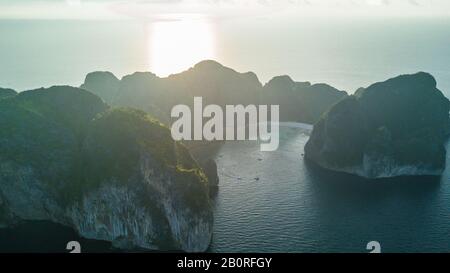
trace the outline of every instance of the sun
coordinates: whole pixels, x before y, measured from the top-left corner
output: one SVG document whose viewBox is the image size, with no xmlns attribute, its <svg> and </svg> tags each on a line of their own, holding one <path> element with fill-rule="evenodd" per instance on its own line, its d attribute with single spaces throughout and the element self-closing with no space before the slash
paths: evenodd
<svg viewBox="0 0 450 273">
<path fill-rule="evenodd" d="M 150 52 L 149 56 L 150 70 L 160 76 L 165 76 L 185 70 L 200 61 L 207 59 L 215 59 L 214 40 L 214 33 L 211 25 L 207 20 L 201 19 L 189 19 L 187 20 L 168 21 L 154 22 L 150 28 L 149 42 Z"/>
</svg>

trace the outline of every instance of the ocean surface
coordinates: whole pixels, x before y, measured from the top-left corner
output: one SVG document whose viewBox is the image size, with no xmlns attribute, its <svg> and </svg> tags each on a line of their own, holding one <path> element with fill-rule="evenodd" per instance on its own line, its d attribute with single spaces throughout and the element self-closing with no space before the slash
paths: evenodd
<svg viewBox="0 0 450 273">
<path fill-rule="evenodd" d="M 309 130 L 303 126 L 282 127 L 280 149 L 274 152 L 260 152 L 258 142 L 240 142 L 226 143 L 217 154 L 220 182 L 218 194 L 214 202 L 215 216 L 213 240 L 209 252 L 367 252 L 366 245 L 369 241 L 379 241 L 383 252 L 450 252 L 450 166 L 441 177 L 408 177 L 380 180 L 367 180 L 353 176 L 325 171 L 306 163 L 303 158 L 303 149 L 308 137 Z M 450 98 L 450 63 L 448 59 L 450 39 L 450 18 L 421 19 L 413 18 L 377 20 L 360 18 L 349 20 L 313 22 L 269 22 L 265 20 L 249 23 L 233 20 L 211 24 L 213 44 L 212 57 L 223 64 L 242 72 L 253 70 L 264 84 L 273 76 L 287 74 L 298 81 L 324 82 L 352 93 L 357 88 L 401 74 L 427 71 L 434 75 L 440 89 Z M 0 87 L 10 87 L 19 91 L 58 84 L 80 85 L 89 71 L 110 70 L 119 77 L 136 71 L 163 70 L 152 58 L 159 53 L 152 48 L 155 28 L 147 23 L 137 22 L 26 20 L 0 20 Z M 65 251 L 66 242 L 78 239 L 82 244 L 82 251 L 113 251 L 108 243 L 80 239 L 72 230 L 45 222 L 32 222 L 16 228 L 0 230 L 0 251 Z M 198 35 L 210 29 L 199 25 Z M 163 30 L 173 28 L 165 25 Z M 449 152 L 446 161 L 450 164 Z"/>
<path fill-rule="evenodd" d="M 216 252 L 368 252 L 365 247 L 369 241 L 379 241 L 383 252 L 450 252 L 450 166 L 441 177 L 405 177 L 376 180 L 369 180 L 350 175 L 325 171 L 304 161 L 304 145 L 309 137 L 309 130 L 292 127 L 281 127 L 281 138 L 279 150 L 272 152 L 260 152 L 258 142 L 227 142 L 217 154 L 220 182 L 220 187 L 215 203 L 215 216 L 213 240 L 209 251 Z M 447 154 L 447 165 L 450 165 L 450 155 Z"/>
</svg>

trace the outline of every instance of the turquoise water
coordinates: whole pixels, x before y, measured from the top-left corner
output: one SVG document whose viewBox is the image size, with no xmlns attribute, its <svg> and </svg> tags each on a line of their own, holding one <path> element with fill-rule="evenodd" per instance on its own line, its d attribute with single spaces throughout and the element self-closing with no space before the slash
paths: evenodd
<svg viewBox="0 0 450 273">
<path fill-rule="evenodd" d="M 442 177 L 406 177 L 378 180 L 367 180 L 353 176 L 320 170 L 304 161 L 302 154 L 308 135 L 300 129 L 284 128 L 281 131 L 281 144 L 279 150 L 274 152 L 260 152 L 258 144 L 253 142 L 227 143 L 218 154 L 217 161 L 219 167 L 220 187 L 215 204 L 215 218 L 213 240 L 209 251 L 216 252 L 366 252 L 366 246 L 369 241 L 379 241 L 383 252 L 450 252 L 450 168 L 447 168 Z M 449 154 L 446 161 L 450 162 Z"/>
</svg>

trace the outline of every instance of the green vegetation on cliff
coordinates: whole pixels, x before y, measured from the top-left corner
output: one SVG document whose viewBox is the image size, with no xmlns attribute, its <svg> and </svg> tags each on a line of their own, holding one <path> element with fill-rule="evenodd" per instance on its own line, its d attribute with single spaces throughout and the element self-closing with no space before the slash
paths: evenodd
<svg viewBox="0 0 450 273">
<path fill-rule="evenodd" d="M 120 245 L 133 247 L 164 248 L 166 242 L 172 242 L 175 248 L 194 251 L 205 250 L 209 243 L 211 234 L 212 216 L 208 183 L 203 171 L 181 143 L 172 140 L 169 129 L 143 111 L 129 108 L 111 108 L 95 95 L 85 90 L 66 86 L 27 91 L 0 100 L 0 213 L 16 219 L 44 219 L 71 226 L 83 236 L 113 241 Z"/>
<path fill-rule="evenodd" d="M 82 178 L 82 189 L 88 189 L 112 178 L 125 182 L 134 174 L 138 173 L 143 159 L 151 162 L 152 167 L 161 173 L 165 171 L 174 172 L 180 191 L 184 188 L 189 189 L 197 185 L 200 187 L 192 190 L 192 194 L 188 194 L 184 197 L 192 204 L 196 204 L 195 200 L 189 198 L 198 198 L 201 203 L 208 202 L 204 193 L 208 182 L 203 172 L 192 158 L 186 148 L 181 143 L 173 141 L 168 128 L 142 111 L 129 108 L 114 108 L 98 115 L 91 123 L 83 146 L 81 158 L 85 177 Z"/>
<path fill-rule="evenodd" d="M 440 174 L 445 167 L 445 152 L 444 144 L 450 132 L 449 110 L 450 106 L 449 100 L 436 88 L 436 81 L 432 76 L 426 73 L 421 72 L 413 75 L 404 75 L 360 89 L 352 96 L 346 98 L 332 107 L 316 124 L 309 140 L 305 147 L 306 157 L 324 167 L 354 173 L 369 177 L 379 177 L 403 175 Z"/>
<path fill-rule="evenodd" d="M 328 110 L 330 106 L 346 96 L 346 92 L 338 90 L 326 84 L 311 84 L 307 82 L 294 82 L 289 76 L 282 76 L 276 77 L 263 86 L 256 75 L 252 72 L 240 73 L 215 61 L 207 60 L 199 63 L 186 71 L 161 78 L 150 72 L 138 72 L 125 76 L 119 81 L 111 73 L 103 72 L 95 72 L 88 74 L 82 87 L 102 97 L 105 101 L 110 102 L 114 106 L 121 106 L 137 108 L 147 112 L 165 124 L 170 124 L 170 112 L 173 106 L 179 104 L 192 105 L 194 96 L 202 96 L 205 104 L 216 104 L 222 106 L 229 104 L 235 105 L 240 104 L 246 105 L 251 104 L 280 104 L 280 121 L 294 121 L 310 123 L 316 122 L 323 112 Z"/>
<path fill-rule="evenodd" d="M 98 97 L 86 91 L 71 87 L 61 86 L 47 89 L 40 89 L 23 92 L 17 95 L 0 101 L 0 158 L 5 161 L 13 162 L 21 166 L 37 170 L 37 176 L 47 184 L 50 191 L 58 191 L 62 185 L 61 181 L 68 180 L 71 175 L 71 168 L 75 163 L 86 126 L 97 113 L 103 111 L 108 107 Z"/>
<path fill-rule="evenodd" d="M 15 90 L 6 88 L 0 88 L 0 100 L 6 98 L 15 96 L 18 93 Z"/>
<path fill-rule="evenodd" d="M 326 84 L 312 84 L 308 82 L 295 82 L 288 76 L 278 76 L 270 80 L 264 87 L 261 93 L 261 104 L 276 104 L 280 105 L 280 121 L 287 121 L 300 122 L 314 124 L 321 116 L 325 112 L 334 104 L 347 96 L 346 92 L 338 90 L 335 88 Z"/>
</svg>

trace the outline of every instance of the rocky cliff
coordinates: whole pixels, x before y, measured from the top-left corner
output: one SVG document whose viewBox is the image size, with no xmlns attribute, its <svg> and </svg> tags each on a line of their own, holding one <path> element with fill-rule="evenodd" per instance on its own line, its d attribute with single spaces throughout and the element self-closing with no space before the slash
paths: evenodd
<svg viewBox="0 0 450 273">
<path fill-rule="evenodd" d="M 322 114 L 338 101 L 346 96 L 346 92 L 338 90 L 326 84 L 315 84 L 295 82 L 287 76 L 276 77 L 263 86 L 256 75 L 252 72 L 240 73 L 213 60 L 207 60 L 198 63 L 186 71 L 161 78 L 150 72 L 138 72 L 125 76 L 120 81 L 110 72 L 94 72 L 87 75 L 84 83 L 81 87 L 98 95 L 107 102 L 115 106 L 125 106 L 140 109 L 152 115 L 166 125 L 170 125 L 172 121 L 170 117 L 171 108 L 179 103 L 192 106 L 194 96 L 202 96 L 204 105 L 215 104 L 223 107 L 228 104 L 236 105 L 241 104 L 280 104 L 280 120 L 310 123 L 316 122 Z M 202 167 L 210 170 L 207 174 L 210 181 L 217 181 L 217 170 L 213 170 L 215 163 L 207 161 L 212 160 L 217 149 L 221 142 L 212 143 L 205 141 L 186 141 L 185 143 Z M 218 187 L 214 186 L 211 191 L 216 191 Z"/>
<path fill-rule="evenodd" d="M 86 75 L 84 83 L 82 84 L 80 88 L 90 91 L 95 94 L 101 98 L 110 105 L 114 105 L 114 103 L 117 99 L 119 89 L 120 85 L 120 81 L 115 75 L 110 72 L 104 71 L 96 71 L 98 72 L 93 72 Z"/>
<path fill-rule="evenodd" d="M 261 94 L 261 104 L 276 104 L 280 105 L 280 120 L 314 124 L 321 116 L 325 112 L 335 103 L 347 96 L 346 91 L 341 91 L 333 87 L 326 84 L 312 84 L 308 82 L 295 82 L 288 76 L 277 76 L 270 80 L 263 88 Z"/>
<path fill-rule="evenodd" d="M 111 75 L 104 72 L 95 72 L 88 74 L 82 87 L 98 95 L 109 103 L 111 95 L 116 98 L 110 102 L 116 106 L 129 106 L 146 111 L 166 124 L 170 124 L 170 112 L 173 106 L 179 104 L 192 105 L 194 96 L 202 96 L 204 104 L 216 104 L 222 106 L 229 104 L 280 104 L 280 121 L 296 121 L 308 123 L 315 123 L 324 111 L 328 110 L 330 106 L 346 96 L 346 92 L 338 90 L 326 84 L 311 84 L 307 82 L 295 82 L 287 76 L 276 77 L 263 86 L 254 72 L 241 73 L 211 60 L 206 60 L 199 63 L 186 71 L 161 78 L 150 72 L 138 72 L 124 77 L 120 80 L 119 87 Z"/>
<path fill-rule="evenodd" d="M 323 167 L 328 169 L 350 173 L 369 178 L 376 178 L 409 175 L 439 175 L 444 171 L 446 154 L 444 144 L 450 132 L 449 110 L 450 106 L 449 100 L 436 88 L 436 81 L 432 76 L 426 73 L 421 72 L 413 75 L 404 75 L 360 89 L 355 94 L 341 101 L 332 107 L 315 125 L 310 138 L 305 147 L 305 157 Z"/>
<path fill-rule="evenodd" d="M 51 87 L 53 88 L 28 91 L 0 101 L 0 226 L 10 226 L 21 220 L 47 220 L 74 228 L 82 237 L 111 241 L 115 246 L 126 249 L 139 247 L 151 249 L 178 249 L 188 251 L 205 251 L 211 239 L 212 229 L 212 211 L 209 196 L 209 183 L 203 171 L 192 158 L 186 148 L 181 144 L 173 141 L 167 128 L 141 111 L 126 108 L 112 109 L 98 97 L 84 90 L 70 87 Z"/>
</svg>

